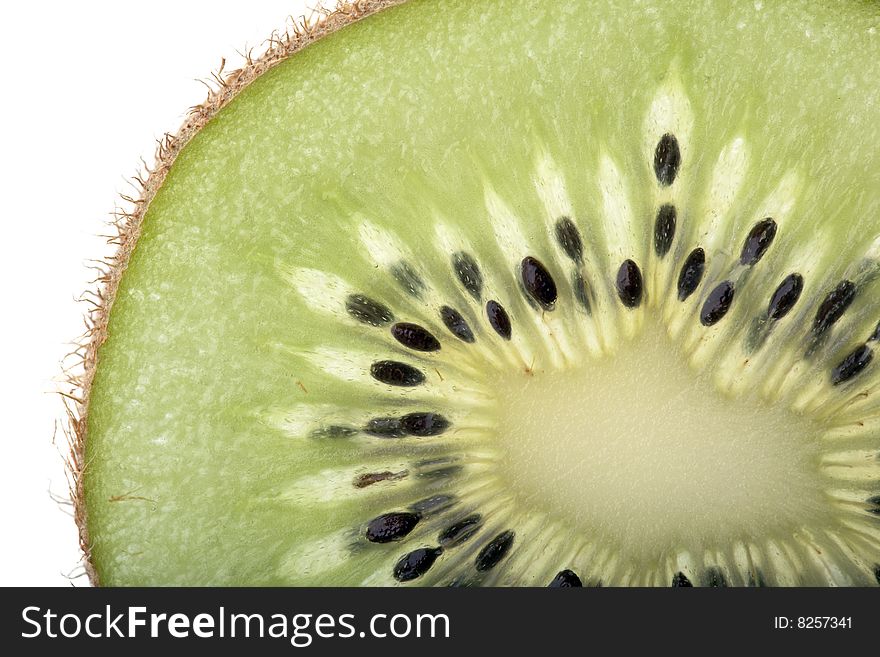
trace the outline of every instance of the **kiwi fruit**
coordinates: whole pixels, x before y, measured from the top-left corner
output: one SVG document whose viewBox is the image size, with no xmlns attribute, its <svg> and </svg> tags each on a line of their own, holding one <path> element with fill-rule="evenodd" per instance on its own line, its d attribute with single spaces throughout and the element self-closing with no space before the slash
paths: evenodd
<svg viewBox="0 0 880 657">
<path fill-rule="evenodd" d="M 357 3 L 270 45 L 268 54 L 229 76 L 163 149 L 131 213 L 120 218 L 118 241 L 91 324 L 74 410 L 76 507 L 89 574 L 100 584 L 616 586 L 877 585 L 880 572 L 880 316 L 880 8 L 876 3 L 784 1 L 677 2 L 413 0 Z"/>
</svg>

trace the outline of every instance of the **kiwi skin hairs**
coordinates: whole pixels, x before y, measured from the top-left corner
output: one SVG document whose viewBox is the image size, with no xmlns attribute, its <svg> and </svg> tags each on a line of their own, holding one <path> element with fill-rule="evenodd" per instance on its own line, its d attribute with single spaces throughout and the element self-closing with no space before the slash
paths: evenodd
<svg viewBox="0 0 880 657">
<path fill-rule="evenodd" d="M 144 216 L 179 153 L 195 135 L 245 88 L 264 73 L 314 42 L 355 22 L 389 7 L 401 4 L 407 0 L 356 0 L 341 3 L 332 10 L 318 7 L 318 18 L 305 18 L 295 21 L 282 33 L 275 31 L 267 40 L 266 50 L 257 57 L 247 50 L 244 66 L 229 72 L 224 71 L 225 60 L 210 79 L 206 100 L 190 109 L 184 122 L 174 134 L 167 133 L 158 141 L 152 167 L 146 168 L 132 178 L 137 194 L 122 196 L 123 205 L 131 210 L 117 209 L 113 213 L 107 242 L 113 253 L 97 262 L 94 286 L 81 296 L 90 306 L 84 316 L 85 332 L 73 341 L 75 346 L 64 365 L 62 390 L 57 391 L 63 402 L 65 417 L 61 425 L 68 443 L 65 465 L 74 518 L 77 526 L 83 567 L 92 585 L 102 584 L 91 559 L 91 549 L 83 487 L 83 475 L 88 464 L 85 460 L 90 390 L 98 362 L 98 351 L 106 339 L 108 322 L 121 278 L 137 245 Z M 120 500 L 136 496 L 136 491 L 119 497 Z"/>
</svg>

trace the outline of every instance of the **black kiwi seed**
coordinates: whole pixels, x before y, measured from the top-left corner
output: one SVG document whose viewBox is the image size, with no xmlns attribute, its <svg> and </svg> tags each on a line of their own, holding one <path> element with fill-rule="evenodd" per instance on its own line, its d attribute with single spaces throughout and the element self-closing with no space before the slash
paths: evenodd
<svg viewBox="0 0 880 657">
<path fill-rule="evenodd" d="M 873 573 L 878 584 L 879 586 L 880 584 L 880 564 L 878 564 L 874 566 L 874 568 Z"/>
<path fill-rule="evenodd" d="M 358 433 L 358 429 L 352 427 L 339 425 L 330 425 L 314 429 L 309 435 L 314 438 L 347 438 L 355 435 Z"/>
<path fill-rule="evenodd" d="M 521 275 L 519 275 L 517 279 L 517 285 L 524 298 L 525 301 L 531 309 L 537 312 L 541 312 L 544 310 L 541 305 L 537 302 L 531 294 L 526 288 Z"/>
<path fill-rule="evenodd" d="M 641 302 L 643 294 L 643 283 L 641 273 L 636 263 L 632 259 L 627 259 L 621 265 L 618 271 L 616 281 L 616 287 L 619 298 L 623 305 L 628 308 L 636 308 Z"/>
<path fill-rule="evenodd" d="M 421 518 L 418 514 L 407 512 L 391 512 L 376 517 L 368 523 L 365 534 L 368 541 L 375 543 L 386 543 L 403 538 L 413 530 Z"/>
<path fill-rule="evenodd" d="M 587 284 L 584 278 L 579 272 L 575 272 L 572 279 L 572 284 L 575 297 L 578 302 L 584 309 L 588 315 L 591 314 L 591 307 L 589 299 L 589 294 Z"/>
<path fill-rule="evenodd" d="M 421 479 L 435 480 L 442 479 L 446 479 L 456 477 L 464 471 L 464 467 L 460 465 L 451 465 L 446 467 L 423 471 L 419 472 L 416 476 Z"/>
<path fill-rule="evenodd" d="M 512 328 L 509 316 L 503 307 L 497 301 L 491 300 L 486 305 L 487 316 L 492 327 L 500 336 L 506 340 L 511 340 Z"/>
<path fill-rule="evenodd" d="M 456 310 L 448 306 L 443 306 L 440 310 L 440 316 L 446 327 L 451 333 L 461 340 L 467 343 L 472 343 L 476 341 L 472 331 L 463 316 Z"/>
<path fill-rule="evenodd" d="M 671 247 L 674 237 L 676 229 L 677 213 L 675 206 L 671 204 L 664 204 L 659 209 L 656 216 L 654 235 L 654 246 L 655 252 L 658 257 L 663 258 L 668 252 Z"/>
<path fill-rule="evenodd" d="M 456 498 L 451 495 L 440 494 L 432 496 L 421 500 L 411 505 L 410 510 L 421 516 L 433 513 L 438 513 L 446 510 L 456 503 Z"/>
<path fill-rule="evenodd" d="M 520 268 L 521 279 L 526 291 L 544 310 L 549 311 L 553 310 L 557 297 L 557 289 L 553 278 L 541 262 L 531 256 L 527 256 L 522 260 Z"/>
<path fill-rule="evenodd" d="M 391 329 L 392 336 L 399 342 L 405 346 L 417 351 L 428 352 L 440 350 L 441 346 L 438 340 L 426 329 L 416 324 L 402 322 L 393 325 Z"/>
<path fill-rule="evenodd" d="M 433 466 L 444 465 L 461 461 L 458 457 L 445 455 L 447 456 L 438 456 L 430 458 L 425 458 L 415 462 L 414 465 L 420 468 L 427 468 Z"/>
<path fill-rule="evenodd" d="M 880 494 L 867 499 L 867 502 L 869 506 L 869 512 L 875 515 L 880 515 Z"/>
<path fill-rule="evenodd" d="M 460 544 L 466 541 L 474 535 L 480 528 L 482 524 L 482 517 L 478 514 L 472 514 L 460 520 L 449 526 L 441 532 L 438 538 L 439 544 L 444 547 L 452 547 Z"/>
<path fill-rule="evenodd" d="M 421 371 L 409 365 L 396 361 L 385 360 L 374 362 L 371 366 L 370 373 L 373 378 L 383 383 L 394 386 L 411 387 L 424 383 L 426 377 Z"/>
<path fill-rule="evenodd" d="M 373 326 L 378 327 L 386 325 L 390 323 L 394 320 L 394 316 L 390 309 L 378 302 L 364 295 L 358 294 L 352 294 L 347 297 L 346 302 L 346 310 L 352 317 L 361 322 Z"/>
<path fill-rule="evenodd" d="M 441 434 L 450 426 L 450 422 L 441 415 L 429 412 L 417 412 L 404 415 L 399 422 L 408 435 L 422 437 L 435 436 Z"/>
<path fill-rule="evenodd" d="M 771 297 L 768 307 L 768 317 L 773 320 L 778 320 L 787 315 L 797 302 L 803 290 L 803 277 L 797 273 L 792 273 L 787 276 L 779 285 Z"/>
<path fill-rule="evenodd" d="M 850 380 L 864 370 L 873 359 L 873 351 L 866 343 L 856 348 L 845 357 L 833 370 L 831 374 L 831 379 L 832 385 L 837 385 Z"/>
<path fill-rule="evenodd" d="M 397 581 L 404 582 L 413 580 L 423 575 L 429 570 L 436 560 L 442 553 L 442 548 L 419 548 L 407 554 L 398 561 L 393 570 L 393 576 Z"/>
<path fill-rule="evenodd" d="M 453 266 L 458 278 L 462 285 L 476 301 L 480 300 L 482 293 L 482 287 L 483 281 L 481 273 L 477 264 L 471 255 L 465 252 L 458 252 L 453 255 L 452 260 Z"/>
<path fill-rule="evenodd" d="M 498 564 L 508 553 L 514 542 L 515 534 L 512 530 L 507 530 L 499 534 L 483 547 L 478 554 L 475 560 L 475 566 L 477 570 L 481 572 L 490 570 Z"/>
<path fill-rule="evenodd" d="M 673 183 L 677 175 L 681 162 L 681 154 L 678 142 L 675 136 L 670 133 L 666 133 L 660 139 L 655 150 L 654 157 L 654 171 L 658 181 L 661 186 L 668 186 Z"/>
<path fill-rule="evenodd" d="M 395 481 L 403 479 L 408 475 L 408 471 L 404 470 L 399 472 L 386 471 L 366 473 L 355 478 L 353 485 L 356 488 L 362 489 L 384 481 Z"/>
<path fill-rule="evenodd" d="M 370 419 L 364 427 L 364 432 L 376 436 L 384 438 L 399 438 L 405 436 L 406 432 L 403 427 L 400 419 L 392 417 L 379 417 Z"/>
<path fill-rule="evenodd" d="M 556 224 L 555 231 L 557 241 L 567 256 L 576 263 L 580 263 L 583 258 L 583 244 L 578 229 L 574 223 L 569 217 L 564 216 L 559 218 Z"/>
<path fill-rule="evenodd" d="M 702 278 L 705 266 L 705 253 L 702 248 L 697 247 L 688 255 L 682 268 L 677 282 L 678 299 L 683 302 L 696 290 L 700 283 Z"/>
<path fill-rule="evenodd" d="M 878 323 L 870 337 L 869 336 L 868 341 L 880 341 L 880 323 Z"/>
<path fill-rule="evenodd" d="M 702 586 L 707 587 L 723 588 L 729 586 L 722 571 L 717 567 L 712 566 L 706 569 L 701 576 L 700 580 Z"/>
<path fill-rule="evenodd" d="M 812 328 L 814 334 L 821 335 L 840 319 L 855 298 L 856 290 L 855 284 L 848 280 L 843 280 L 823 299 L 817 311 Z"/>
<path fill-rule="evenodd" d="M 715 287 L 709 294 L 705 301 L 700 314 L 700 320 L 703 325 L 708 327 L 714 325 L 724 317 L 730 309 L 734 296 L 735 289 L 732 281 L 724 281 Z"/>
<path fill-rule="evenodd" d="M 753 226 L 746 239 L 743 246 L 740 258 L 740 264 L 747 266 L 751 266 L 757 263 L 764 255 L 771 245 L 775 237 L 777 230 L 777 224 L 773 219 L 768 217 L 758 222 Z"/>
<path fill-rule="evenodd" d="M 673 576 L 672 580 L 671 587 L 691 587 L 693 586 L 691 582 L 687 576 L 682 572 L 678 572 Z"/>
<path fill-rule="evenodd" d="M 391 267 L 391 272 L 393 276 L 400 285 L 407 293 L 416 298 L 421 298 L 426 286 L 422 279 L 411 266 L 405 261 L 400 261 Z"/>
<path fill-rule="evenodd" d="M 558 588 L 581 587 L 583 586 L 581 579 L 572 570 L 566 569 L 559 572 L 550 583 L 547 587 L 552 588 Z"/>
</svg>

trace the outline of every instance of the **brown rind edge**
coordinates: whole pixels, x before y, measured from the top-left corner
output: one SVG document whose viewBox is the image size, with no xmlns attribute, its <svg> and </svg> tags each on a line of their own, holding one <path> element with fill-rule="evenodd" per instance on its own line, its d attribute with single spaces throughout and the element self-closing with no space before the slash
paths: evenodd
<svg viewBox="0 0 880 657">
<path fill-rule="evenodd" d="M 402 4 L 405 0 L 357 0 L 343 3 L 333 10 L 317 8 L 314 17 L 293 22 L 283 33 L 273 33 L 267 41 L 265 51 L 256 57 L 246 52 L 244 67 L 225 73 L 222 66 L 211 78 L 207 97 L 203 103 L 190 109 L 185 121 L 175 134 L 166 133 L 158 142 L 152 167 L 147 167 L 134 177 L 135 194 L 122 196 L 123 204 L 131 210 L 117 209 L 113 215 L 108 243 L 114 251 L 110 257 L 96 261 L 97 276 L 82 298 L 90 306 L 84 317 L 86 327 L 64 365 L 63 384 L 65 389 L 57 391 L 63 400 L 66 416 L 63 425 L 68 444 L 65 462 L 73 513 L 78 530 L 83 567 L 92 585 L 101 585 L 92 558 L 83 488 L 83 476 L 88 465 L 85 461 L 90 390 L 98 362 L 98 351 L 107 336 L 107 325 L 119 283 L 137 243 L 144 216 L 178 154 L 205 125 L 242 90 L 268 70 L 317 40 L 359 20 L 391 6 Z"/>
</svg>

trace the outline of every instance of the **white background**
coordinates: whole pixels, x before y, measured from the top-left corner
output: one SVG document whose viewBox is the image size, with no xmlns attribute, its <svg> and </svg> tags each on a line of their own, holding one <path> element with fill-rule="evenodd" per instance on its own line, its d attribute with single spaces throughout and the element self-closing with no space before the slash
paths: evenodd
<svg viewBox="0 0 880 657">
<path fill-rule="evenodd" d="M 242 0 L 120 2 L 6 2 L 0 10 L 0 35 L 5 59 L 0 86 L 0 280 L 3 286 L 1 331 L 3 352 L 0 362 L 0 495 L 2 514 L 0 537 L 0 585 L 88 585 L 79 563 L 76 529 L 66 507 L 52 498 L 68 496 L 62 456 L 67 446 L 59 428 L 64 412 L 58 395 L 62 359 L 84 327 L 82 317 L 87 305 L 75 301 L 94 275 L 87 268 L 89 259 L 104 257 L 110 252 L 101 237 L 121 194 L 133 192 L 127 180 L 138 171 L 141 158 L 151 164 L 156 140 L 181 125 L 188 108 L 204 100 L 206 89 L 197 81 L 207 79 L 225 56 L 228 71 L 244 61 L 240 53 L 251 47 L 258 53 L 272 30 L 284 30 L 291 17 L 306 16 L 319 0 Z"/>
</svg>

